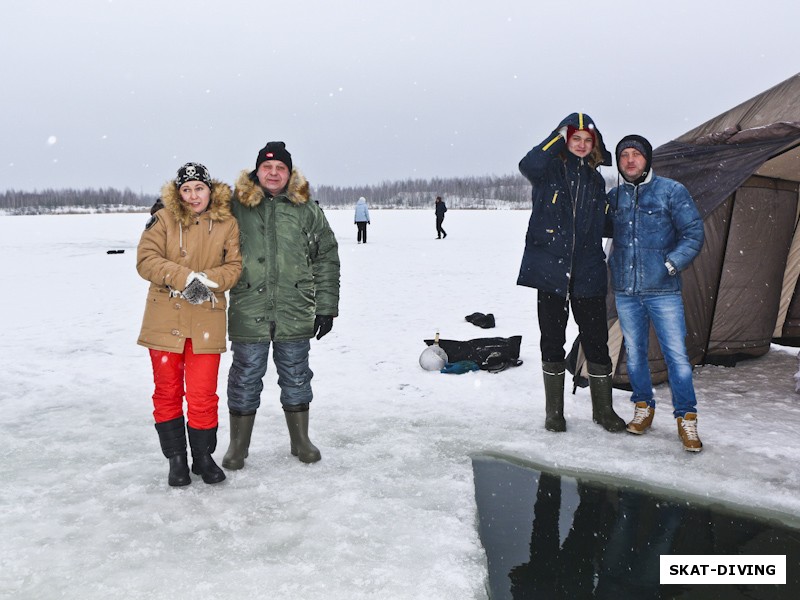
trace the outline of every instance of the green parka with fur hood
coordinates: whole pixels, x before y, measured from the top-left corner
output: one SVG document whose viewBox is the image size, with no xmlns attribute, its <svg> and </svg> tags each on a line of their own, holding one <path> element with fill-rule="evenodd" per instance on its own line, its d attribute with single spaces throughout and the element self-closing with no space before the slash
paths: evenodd
<svg viewBox="0 0 800 600">
<path fill-rule="evenodd" d="M 212 179 L 211 198 L 208 209 L 197 216 L 182 200 L 174 181 L 169 181 L 162 187 L 161 196 L 164 208 L 155 213 L 146 226 L 139 243 L 137 253 L 137 270 L 142 277 L 150 282 L 145 311 L 138 343 L 150 349 L 183 353 L 185 338 L 191 338 L 194 352 L 198 354 L 223 353 L 226 349 L 226 293 L 238 281 L 242 266 L 239 244 L 238 225 L 231 212 L 231 188 L 227 184 Z M 212 290 L 216 299 L 195 306 L 176 294 L 185 288 L 187 278 L 192 271 L 205 273 L 208 278 L 220 286 Z"/>
<path fill-rule="evenodd" d="M 310 198 L 309 184 L 297 169 L 293 169 L 285 191 L 273 197 L 264 190 L 250 172 L 244 170 L 236 182 L 232 210 L 239 223 L 241 248 L 243 256 L 243 271 L 239 282 L 231 291 L 228 317 L 229 337 L 234 342 L 258 343 L 271 340 L 288 341 L 312 338 L 316 315 L 338 316 L 340 269 L 337 241 L 321 209 Z"/>
</svg>

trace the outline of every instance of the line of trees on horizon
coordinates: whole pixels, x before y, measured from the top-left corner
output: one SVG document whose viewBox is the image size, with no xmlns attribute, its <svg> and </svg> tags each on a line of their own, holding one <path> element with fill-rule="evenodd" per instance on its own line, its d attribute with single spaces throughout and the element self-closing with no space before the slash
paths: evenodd
<svg viewBox="0 0 800 600">
<path fill-rule="evenodd" d="M 354 206 L 359 197 L 365 197 L 370 207 L 388 209 L 432 209 L 436 196 L 441 196 L 449 207 L 459 209 L 529 209 L 531 199 L 531 185 L 519 174 L 498 176 L 494 175 L 390 181 L 372 185 L 352 186 L 334 186 L 326 185 L 312 186 L 312 197 L 325 209 L 348 209 Z M 29 192 L 10 190 L 0 193 L 0 212 L 15 215 L 94 212 L 143 212 L 149 210 L 158 197 L 153 194 L 137 193 L 127 189 L 104 188 L 100 189 L 51 189 Z M 616 184 L 616 180 L 606 177 L 607 188 Z"/>
<path fill-rule="evenodd" d="M 41 191 L 27 192 L 12 190 L 0 192 L 0 210 L 16 215 L 91 212 L 132 212 L 148 210 L 157 199 L 156 195 L 136 193 L 129 189 L 119 190 L 112 188 L 78 190 L 72 189 L 46 189 Z"/>
<path fill-rule="evenodd" d="M 352 208 L 360 196 L 366 198 L 369 206 L 377 208 L 415 209 L 432 207 L 437 196 L 441 196 L 449 207 L 467 209 L 506 208 L 527 208 L 530 204 L 530 185 L 521 175 L 508 175 L 502 176 L 487 175 L 481 176 L 452 178 L 410 179 L 402 181 L 388 181 L 373 185 L 351 186 L 337 186 L 321 185 L 312 187 L 313 197 L 325 208 Z"/>
</svg>

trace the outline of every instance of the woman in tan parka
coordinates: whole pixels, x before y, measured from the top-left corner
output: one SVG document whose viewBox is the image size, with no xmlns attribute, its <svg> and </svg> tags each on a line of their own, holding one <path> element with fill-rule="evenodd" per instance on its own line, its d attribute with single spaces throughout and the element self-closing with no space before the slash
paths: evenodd
<svg viewBox="0 0 800 600">
<path fill-rule="evenodd" d="M 216 393 L 220 354 L 226 350 L 226 300 L 224 292 L 237 284 L 242 269 L 238 225 L 230 210 L 232 190 L 227 184 L 211 179 L 207 168 L 198 163 L 187 163 L 178 170 L 177 178 L 162 186 L 161 197 L 164 208 L 155 212 L 148 222 L 138 245 L 137 270 L 150 283 L 141 331 L 138 343 L 150 349 L 155 387 L 153 397 L 155 424 L 162 450 L 170 465 L 168 482 L 172 487 L 190 484 L 183 405 L 184 392 L 186 397 L 189 441 L 193 459 L 192 472 L 201 476 L 206 483 L 218 483 L 226 478 L 210 454 L 215 450 L 218 419 L 218 397 Z"/>
</svg>

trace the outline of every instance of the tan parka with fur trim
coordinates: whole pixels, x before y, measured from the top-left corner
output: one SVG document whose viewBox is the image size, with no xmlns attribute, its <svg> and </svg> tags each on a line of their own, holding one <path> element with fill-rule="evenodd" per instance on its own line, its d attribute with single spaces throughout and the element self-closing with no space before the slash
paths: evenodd
<svg viewBox="0 0 800 600">
<path fill-rule="evenodd" d="M 212 192 L 208 209 L 197 216 L 181 199 L 178 189 L 172 180 L 162 186 L 161 195 L 164 208 L 155 213 L 147 224 L 139 242 L 137 256 L 137 271 L 150 285 L 138 344 L 154 350 L 183 353 L 185 338 L 191 338 L 194 353 L 201 354 L 223 353 L 226 349 L 226 313 L 227 303 L 224 292 L 236 284 L 241 274 L 242 264 L 239 243 L 239 229 L 230 207 L 232 191 L 229 185 L 212 179 Z M 213 289 L 215 300 L 193 305 L 176 293 L 184 289 L 188 276 L 192 271 L 203 273 L 220 287 Z"/>
</svg>

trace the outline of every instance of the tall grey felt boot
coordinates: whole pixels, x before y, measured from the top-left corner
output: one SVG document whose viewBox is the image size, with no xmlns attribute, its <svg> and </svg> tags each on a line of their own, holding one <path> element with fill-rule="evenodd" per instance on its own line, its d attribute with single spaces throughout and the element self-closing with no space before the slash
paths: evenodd
<svg viewBox="0 0 800 600">
<path fill-rule="evenodd" d="M 168 485 L 173 486 L 185 486 L 191 483 L 188 464 L 185 422 L 183 416 L 171 420 L 155 424 L 163 454 L 169 461 Z"/>
<path fill-rule="evenodd" d="M 626 429 L 625 421 L 614 412 L 612 398 L 612 388 L 611 365 L 601 365 L 588 362 L 589 380 L 592 405 L 592 416 L 595 423 L 599 424 L 609 432 L 620 432 Z"/>
<path fill-rule="evenodd" d="M 256 413 L 243 414 L 237 411 L 230 411 L 230 444 L 228 449 L 222 460 L 222 466 L 227 469 L 232 470 L 238 470 L 244 468 L 245 460 L 249 454 L 249 446 Z"/>
<path fill-rule="evenodd" d="M 301 462 L 308 463 L 313 463 L 321 460 L 321 452 L 313 445 L 308 436 L 309 414 L 309 406 L 307 403 L 290 407 L 284 406 L 284 410 L 286 421 L 290 436 L 291 448 L 291 454 L 298 457 Z"/>
<path fill-rule="evenodd" d="M 566 431 L 566 423 L 563 415 L 564 403 L 565 362 L 542 362 L 546 405 L 546 413 L 545 428 L 549 431 L 558 432 L 562 432 Z"/>
<path fill-rule="evenodd" d="M 205 483 L 210 484 L 218 483 L 226 479 L 225 474 L 214 461 L 211 455 L 216 448 L 217 438 L 217 426 L 211 429 L 203 430 L 195 429 L 189 426 L 188 431 L 189 443 L 193 459 L 192 472 L 197 475 L 200 475 Z"/>
</svg>

